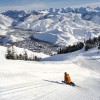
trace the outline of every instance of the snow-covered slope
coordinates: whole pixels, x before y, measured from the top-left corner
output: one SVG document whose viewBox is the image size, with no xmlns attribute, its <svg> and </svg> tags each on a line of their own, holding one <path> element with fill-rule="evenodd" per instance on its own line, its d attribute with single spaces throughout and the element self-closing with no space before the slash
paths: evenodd
<svg viewBox="0 0 100 100">
<path fill-rule="evenodd" d="M 17 26 L 23 29 L 30 29 L 31 25 L 29 23 L 37 21 L 35 20 L 40 20 L 38 19 L 44 15 L 42 14 L 36 15 L 32 14 L 28 17 L 27 17 L 25 21 L 19 24 L 21 25 Z"/>
<path fill-rule="evenodd" d="M 49 55 L 47 55 L 41 52 L 40 53 L 34 52 L 31 51 L 26 49 L 25 50 L 24 52 L 24 50 L 23 48 L 21 48 L 14 46 L 15 52 L 18 54 L 25 54 L 23 53 L 26 51 L 27 52 L 28 56 L 28 57 L 32 57 L 33 55 L 38 57 L 41 58 L 49 57 Z"/>
<path fill-rule="evenodd" d="M 72 44 L 78 41 L 83 41 L 85 39 L 89 38 L 91 36 L 95 36 L 100 35 L 100 10 L 93 9 L 89 8 L 85 8 L 81 7 L 82 8 L 76 8 L 74 9 L 70 8 L 54 9 L 52 8 L 48 10 L 40 11 L 40 14 L 36 15 L 30 15 L 25 21 L 21 23 L 16 26 L 18 28 L 26 29 L 30 29 L 34 31 L 36 34 L 33 36 L 38 39 L 47 41 L 55 44 L 66 45 Z"/>
<path fill-rule="evenodd" d="M 6 47 L 0 46 L 0 61 L 3 60 L 1 61 L 5 60 L 5 56 L 7 49 Z"/>
<path fill-rule="evenodd" d="M 7 27 L 11 26 L 11 24 L 13 20 L 10 18 L 1 14 L 0 15 L 0 24 L 3 25 L 7 26 Z M 5 28 L 1 27 L 4 29 L 7 29 Z"/>
<path fill-rule="evenodd" d="M 90 50 L 86 52 L 84 49 L 84 48 L 81 50 L 79 50 L 71 53 L 63 54 L 56 55 L 46 58 L 42 59 L 42 61 L 63 61 L 74 60 L 75 58 L 75 61 L 78 57 L 82 57 L 86 58 L 90 57 L 91 59 L 94 58 L 94 59 L 100 61 L 100 50 L 97 50 L 97 48 L 90 49 Z M 96 58 L 97 58 L 98 59 L 96 59 Z"/>
<path fill-rule="evenodd" d="M 79 56 L 77 51 L 76 53 L 76 57 L 74 52 L 71 57 L 69 53 L 69 55 L 64 55 L 60 56 L 60 58 L 56 57 L 56 59 L 61 59 L 62 61 L 64 57 L 65 62 L 40 62 L 19 61 L 13 60 L 4 60 L 5 53 L 6 49 L 4 47 L 0 46 L 0 100 L 74 100 L 99 100 L 100 98 L 100 62 L 95 59 L 98 56 L 98 60 L 99 58 L 100 60 L 100 54 L 98 55 L 97 54 L 98 51 L 96 50 L 91 50 L 91 52 L 87 52 L 85 53 L 82 51 L 79 52 L 83 54 Z M 64 74 L 65 71 L 70 74 L 72 81 L 80 87 L 72 87 L 64 84 L 63 85 L 61 81 L 63 80 Z M 71 59 L 68 60 L 68 57 L 69 58 Z M 52 59 L 54 59 L 53 56 Z"/>
<path fill-rule="evenodd" d="M 37 15 L 39 14 L 39 12 L 34 10 L 32 11 L 28 11 L 20 10 L 22 11 L 14 10 L 9 10 L 2 13 L 2 14 L 12 18 L 13 19 L 20 22 L 24 21 L 26 18 L 32 14 Z"/>
<path fill-rule="evenodd" d="M 0 35 L 5 35 L 5 33 L 6 33 L 8 28 L 12 25 L 13 19 L 10 18 L 4 15 L 0 14 Z"/>
<path fill-rule="evenodd" d="M 7 31 L 10 35 L 9 37 L 11 37 L 13 35 L 13 37 L 16 37 L 17 33 L 15 33 L 15 36 L 12 34 L 7 30 L 9 26 L 11 26 L 12 20 L 4 16 L 8 16 L 14 19 L 15 20 L 13 23 L 14 27 L 13 25 L 12 27 L 19 28 L 19 30 L 23 29 L 23 34 L 26 29 L 31 32 L 26 32 L 28 33 L 33 33 L 33 36 L 33 37 L 38 39 L 41 40 L 53 43 L 53 44 L 66 45 L 72 45 L 72 44 L 80 41 L 84 41 L 84 39 L 89 39 L 87 38 L 93 37 L 99 35 L 100 35 L 100 9 L 99 7 L 95 8 L 86 7 L 74 8 L 70 8 L 70 7 L 68 8 L 54 9 L 52 8 L 44 10 L 34 11 L 7 11 L 1 14 L 0 15 L 1 23 L 3 24 L 0 24 L 0 34 L 2 35 L 6 34 Z M 24 37 L 27 38 L 30 36 L 28 34 L 28 37 Z M 19 31 L 18 34 L 21 34 Z M 20 40 L 16 39 L 14 40 L 18 40 L 18 41 Z M 19 37 L 20 39 L 20 36 Z"/>
<path fill-rule="evenodd" d="M 4 45 L 8 43 L 18 42 L 24 40 L 24 39 L 20 37 L 16 37 L 12 35 L 6 35 L 6 37 L 0 40 L 0 42 Z"/>
<path fill-rule="evenodd" d="M 34 52 L 31 51 L 27 49 L 21 48 L 14 46 L 13 49 L 14 47 L 14 52 L 19 55 L 20 54 L 24 54 L 25 52 L 26 51 L 28 55 L 28 57 L 33 57 L 33 55 L 38 57 L 41 58 L 49 57 L 49 55 L 47 55 L 41 52 L 40 53 Z M 2 60 L 2 57 L 4 61 L 5 57 L 5 56 L 7 52 L 7 48 L 2 46 L 0 46 L 0 48 L 1 54 L 0 52 L 1 56 L 0 54 L 0 60 Z"/>
</svg>

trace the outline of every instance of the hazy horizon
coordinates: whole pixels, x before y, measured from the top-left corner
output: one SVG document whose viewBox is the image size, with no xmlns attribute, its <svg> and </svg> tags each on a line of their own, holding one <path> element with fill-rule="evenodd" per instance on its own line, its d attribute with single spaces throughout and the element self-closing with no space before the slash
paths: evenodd
<svg viewBox="0 0 100 100">
<path fill-rule="evenodd" d="M 77 0 L 72 1 L 74 0 L 61 0 L 63 1 L 53 0 L 54 1 L 48 0 L 49 1 L 45 0 L 0 0 L 0 11 L 11 10 L 39 10 L 43 9 L 56 8 L 60 8 L 75 7 L 86 6 L 90 6 L 91 8 L 91 6 L 95 7 L 95 5 L 99 7 L 100 3 L 100 0 L 83 0 L 85 1 Z"/>
</svg>

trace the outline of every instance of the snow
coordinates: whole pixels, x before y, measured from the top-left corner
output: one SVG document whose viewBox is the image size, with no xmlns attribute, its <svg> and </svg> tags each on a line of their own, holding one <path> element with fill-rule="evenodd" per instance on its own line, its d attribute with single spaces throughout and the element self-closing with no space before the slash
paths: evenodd
<svg viewBox="0 0 100 100">
<path fill-rule="evenodd" d="M 96 16 L 92 18 L 92 22 L 94 22 L 100 24 L 100 17 L 98 16 Z"/>
<path fill-rule="evenodd" d="M 5 59 L 5 55 L 7 51 L 7 47 L 0 46 L 0 100 L 100 100 L 100 51 L 96 48 L 92 49 L 88 51 L 84 51 L 84 47 L 83 49 L 72 53 L 55 55 L 51 56 L 40 53 L 33 52 L 27 49 L 20 48 L 15 46 L 13 47 L 15 52 L 18 54 L 22 54 L 26 51 L 28 55 L 28 57 L 36 56 L 40 58 L 42 58 L 40 62 L 34 61 L 13 60 L 9 60 Z M 53 8 L 44 10 L 40 10 L 38 14 L 34 14 L 37 12 L 33 12 L 33 14 L 30 12 L 28 17 L 25 17 L 22 13 L 21 15 L 19 11 L 16 21 L 19 17 L 25 18 L 23 22 L 18 22 L 16 27 L 18 28 L 22 28 L 23 30 L 23 36 L 24 34 L 24 29 L 30 29 L 35 34 L 30 34 L 34 37 L 41 40 L 53 43 L 53 44 L 66 45 L 72 45 L 72 44 L 80 41 L 84 41 L 84 39 L 88 39 L 88 38 L 100 35 L 100 8 L 91 9 L 90 7 L 82 7 L 80 8 L 69 8 L 53 9 Z M 6 38 L 4 38 L 3 43 L 22 41 L 24 39 L 20 37 L 22 36 L 17 37 L 17 33 L 15 31 L 15 35 L 10 34 L 11 29 L 10 28 L 12 25 L 13 20 L 10 18 L 4 15 L 0 14 L 0 35 L 6 35 Z M 61 81 L 64 79 L 64 72 L 66 72 L 70 74 L 72 80 L 75 84 L 79 86 L 80 87 L 72 87 L 62 83 Z M 19 31 L 16 30 L 18 33 L 20 30 Z M 9 34 L 6 33 L 8 32 Z"/>
<path fill-rule="evenodd" d="M 33 52 L 29 50 L 25 49 L 26 50 L 24 51 L 24 49 L 22 48 L 21 48 L 14 46 L 15 52 L 17 52 L 17 54 L 25 54 L 23 53 L 26 51 L 28 54 L 29 57 L 33 57 L 33 55 L 38 57 L 41 58 L 49 57 L 49 55 L 47 55 L 41 52 L 42 53 Z"/>
<path fill-rule="evenodd" d="M 68 7 L 70 8 L 64 8 L 56 9 L 50 8 L 52 9 L 47 9 L 43 10 L 26 12 L 24 11 L 8 11 L 4 13 L 0 14 L 0 35 L 9 35 L 10 39 L 13 37 L 12 42 L 15 41 L 21 41 L 20 36 L 16 37 L 16 31 L 15 33 L 11 33 L 10 30 L 12 30 L 12 28 L 16 28 L 20 30 L 23 29 L 23 35 L 25 30 L 29 30 L 27 32 L 28 36 L 25 33 L 25 39 L 28 38 L 29 38 L 29 34 L 28 33 L 32 33 L 31 35 L 37 39 L 46 41 L 54 44 L 65 45 L 72 45 L 72 44 L 80 41 L 84 41 L 84 39 L 88 39 L 88 38 L 100 35 L 100 11 L 98 6 L 98 8 L 84 7 L 76 8 L 72 8 Z M 21 34 L 19 30 L 19 33 L 17 34 Z M 6 41 L 9 42 L 9 40 Z M 14 20 L 11 19 L 13 18 Z M 11 36 L 12 34 L 13 36 Z M 8 16 L 10 17 L 7 17 Z M 13 25 L 15 26 L 12 26 Z M 11 29 L 10 27 L 11 26 Z"/>
<path fill-rule="evenodd" d="M 67 42 L 66 39 L 65 39 L 62 37 L 58 35 L 63 35 L 63 32 L 59 29 L 54 29 L 56 30 L 49 31 L 45 33 L 42 33 L 34 35 L 34 37 L 44 41 L 47 41 L 53 43 L 62 45 L 66 45 Z"/>
<path fill-rule="evenodd" d="M 11 42 L 9 43 L 16 42 L 24 40 L 23 38 L 12 36 L 14 35 L 10 35 L 6 36 L 3 40 L 2 38 L 2 43 L 5 44 Z"/>
<path fill-rule="evenodd" d="M 74 100 L 99 100 L 100 98 L 100 62 L 96 60 L 99 59 L 100 61 L 100 55 L 99 50 L 95 49 L 89 50 L 91 51 L 86 52 L 83 50 L 68 54 L 58 55 L 43 59 L 44 60 L 39 62 L 31 61 L 26 61 L 8 60 L 4 60 L 4 56 L 7 48 L 0 46 L 0 100 Z M 63 75 L 65 71 L 69 73 L 73 81 L 76 84 L 82 88 L 76 87 L 72 87 L 64 84 L 60 84 L 63 79 L 64 75 Z M 18 51 L 21 51 L 21 49 L 18 49 Z M 56 61 L 51 61 L 51 60 L 55 60 Z"/>
<path fill-rule="evenodd" d="M 7 50 L 6 47 L 0 46 L 0 60 L 3 59 L 1 60 L 5 60 L 5 55 Z"/>
<path fill-rule="evenodd" d="M 41 58 L 49 57 L 49 55 L 47 55 L 41 52 L 40 53 L 34 52 L 31 51 L 27 49 L 21 48 L 14 46 L 13 45 L 14 52 L 19 55 L 20 54 L 24 54 L 25 52 L 26 51 L 28 55 L 28 57 L 33 57 L 33 55 L 38 57 Z M 5 58 L 5 56 L 7 52 L 7 48 L 2 46 L 0 46 L 0 52 L 1 50 L 0 57 L 1 58 L 0 61 L 3 57 L 3 61 Z M 12 48 L 11 46 L 10 49 Z"/>
<path fill-rule="evenodd" d="M 71 45 L 79 41 L 85 41 L 83 40 L 87 37 L 89 38 L 91 36 L 100 35 L 100 31 L 99 33 L 100 27 L 100 12 L 98 10 L 89 8 L 90 7 L 85 8 L 81 7 L 82 8 L 74 8 L 76 9 L 70 8 L 54 9 L 52 8 L 48 10 L 41 11 L 39 12 L 44 14 L 34 15 L 30 15 L 26 20 L 21 23 L 20 23 L 15 27 L 25 29 L 30 29 L 34 31 L 35 33 L 35 35 L 33 34 L 34 37 L 40 40 L 42 40 L 53 43 L 53 44 L 66 45 Z M 44 12 L 48 12 L 47 14 Z M 94 30 L 97 29 L 97 31 Z"/>
<path fill-rule="evenodd" d="M 7 26 L 11 26 L 11 23 L 14 21 L 12 19 L 8 17 L 1 14 L 0 15 L 0 24 Z"/>
<path fill-rule="evenodd" d="M 14 20 L 4 15 L 0 14 L 0 35 L 6 35 L 7 30 L 11 25 L 13 21 Z"/>
</svg>

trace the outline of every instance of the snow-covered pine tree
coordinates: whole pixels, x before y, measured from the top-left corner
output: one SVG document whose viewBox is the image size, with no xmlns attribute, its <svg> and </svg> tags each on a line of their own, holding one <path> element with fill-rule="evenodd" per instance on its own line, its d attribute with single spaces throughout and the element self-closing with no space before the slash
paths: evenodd
<svg viewBox="0 0 100 100">
<path fill-rule="evenodd" d="M 24 54 L 23 57 L 24 55 L 24 60 L 28 60 L 28 55 L 25 49 L 24 50 Z"/>
<path fill-rule="evenodd" d="M 6 59 L 17 59 L 17 56 L 14 49 L 13 44 L 12 46 L 8 46 L 7 49 Z"/>
<path fill-rule="evenodd" d="M 12 54 L 11 52 L 12 56 L 12 59 L 17 59 L 16 53 L 15 52 L 13 44 L 12 47 Z"/>
</svg>

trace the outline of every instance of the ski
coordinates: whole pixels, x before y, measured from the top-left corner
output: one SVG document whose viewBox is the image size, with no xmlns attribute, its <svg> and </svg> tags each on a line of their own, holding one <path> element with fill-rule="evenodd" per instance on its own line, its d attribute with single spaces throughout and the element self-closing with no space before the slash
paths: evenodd
<svg viewBox="0 0 100 100">
<path fill-rule="evenodd" d="M 77 85 L 72 82 L 74 84 L 72 85 L 73 84 L 68 84 L 64 81 L 62 81 L 62 83 L 66 83 L 65 84 L 70 86 L 77 87 L 81 88 L 81 87 Z"/>
</svg>

